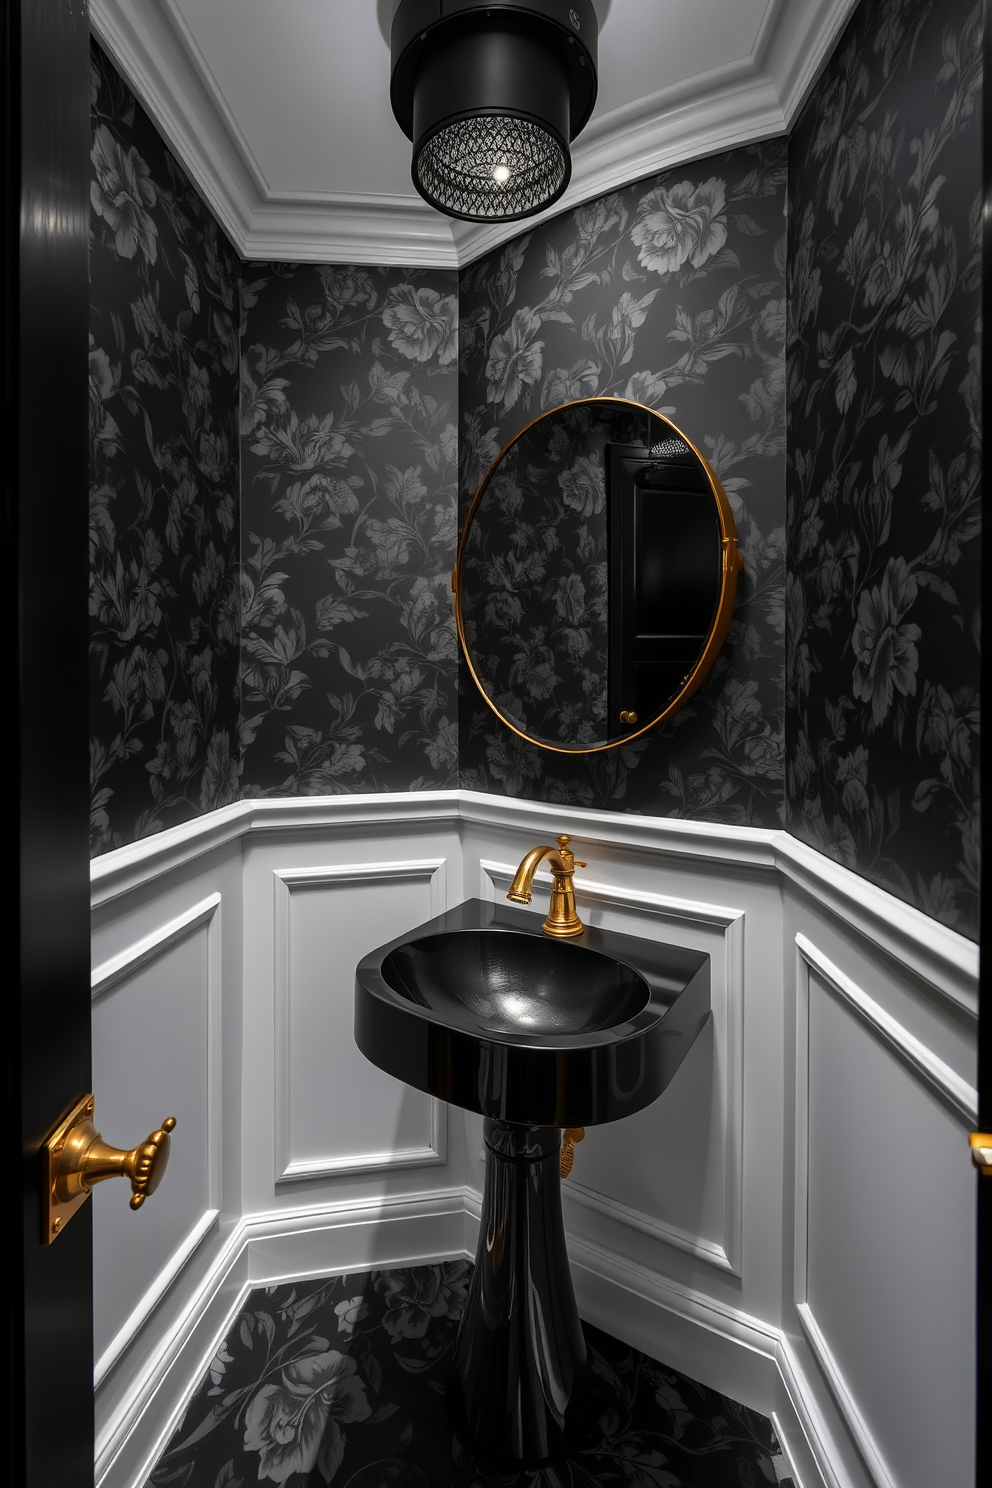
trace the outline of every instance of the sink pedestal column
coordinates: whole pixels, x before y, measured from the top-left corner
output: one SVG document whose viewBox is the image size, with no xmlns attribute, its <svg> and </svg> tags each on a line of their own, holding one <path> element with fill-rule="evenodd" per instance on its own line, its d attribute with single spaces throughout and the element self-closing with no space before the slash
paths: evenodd
<svg viewBox="0 0 992 1488">
<path fill-rule="evenodd" d="M 559 1169 L 561 1132 L 557 1127 L 528 1127 L 487 1119 L 484 1124 L 486 1152 L 485 1186 L 475 1270 L 458 1336 L 452 1394 L 459 1422 L 478 1447 L 497 1456 L 521 1462 L 537 1461 L 559 1453 L 568 1443 L 569 1430 L 586 1365 L 586 1350 L 575 1302 L 562 1224 Z"/>
</svg>

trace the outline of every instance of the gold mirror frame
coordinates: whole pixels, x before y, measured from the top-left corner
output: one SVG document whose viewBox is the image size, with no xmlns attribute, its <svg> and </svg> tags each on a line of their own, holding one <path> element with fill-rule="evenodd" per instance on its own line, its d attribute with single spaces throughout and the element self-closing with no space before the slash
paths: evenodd
<svg viewBox="0 0 992 1488">
<path fill-rule="evenodd" d="M 528 743 L 551 752 L 568 755 L 588 755 L 618 748 L 639 739 L 684 707 L 709 672 L 727 634 L 736 596 L 737 576 L 744 565 L 739 550 L 730 502 L 710 463 L 693 441 L 666 416 L 634 400 L 604 396 L 571 400 L 543 412 L 522 428 L 500 451 L 488 469 L 470 505 L 459 541 L 455 570 L 452 575 L 457 631 L 462 652 L 474 685 L 490 710 L 510 731 Z M 704 470 L 718 513 L 722 551 L 720 592 L 715 614 L 703 651 L 679 691 L 657 716 L 623 736 L 599 744 L 583 746 L 567 746 L 540 739 L 525 732 L 502 713 L 487 692 L 474 667 L 466 637 L 462 609 L 462 579 L 464 558 L 473 520 L 502 459 L 530 430 L 563 410 L 592 404 L 621 405 L 657 419 L 690 448 Z"/>
</svg>

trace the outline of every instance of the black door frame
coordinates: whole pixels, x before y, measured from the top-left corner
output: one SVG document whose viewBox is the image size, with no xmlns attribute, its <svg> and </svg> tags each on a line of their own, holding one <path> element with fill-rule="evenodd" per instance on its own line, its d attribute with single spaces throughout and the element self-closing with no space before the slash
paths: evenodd
<svg viewBox="0 0 992 1488">
<path fill-rule="evenodd" d="M 976 1485 L 992 1483 L 992 1437 L 983 1411 L 992 1411 L 992 1176 L 978 1176 L 977 1263 L 977 1336 Z M 992 109 L 987 105 L 988 91 L 992 84 L 992 0 L 983 0 L 983 31 L 982 162 L 983 184 L 982 258 L 982 399 L 983 509 L 992 503 L 992 480 L 984 446 L 984 433 L 992 424 Z M 992 996 L 988 988 L 988 961 L 980 951 L 978 1076 L 979 1130 L 992 1131 Z M 989 841 L 989 791 L 984 789 L 981 816 L 983 844 Z M 989 651 L 987 643 L 983 648 L 981 696 L 989 696 Z M 989 555 L 988 537 L 982 532 L 983 559 Z"/>
<path fill-rule="evenodd" d="M 17 960 L 17 990 L 6 993 L 4 1092 L 8 1123 L 20 1153 L 21 1196 L 10 1201 L 8 1238 L 15 1248 L 7 1335 L 9 1482 L 29 1488 L 92 1488 L 93 1472 L 92 1220 L 87 1204 L 52 1245 L 41 1245 L 39 1145 L 76 1097 L 90 1089 L 88 674 L 86 625 L 88 578 L 88 436 L 89 20 L 86 0 L 7 0 L 3 11 L 0 56 L 4 77 L 4 369 L 6 426 L 5 541 L 7 571 L 16 581 L 17 695 L 8 705 L 9 766 L 15 782 L 6 814 L 9 861 L 19 862 L 19 892 L 11 958 Z"/>
</svg>

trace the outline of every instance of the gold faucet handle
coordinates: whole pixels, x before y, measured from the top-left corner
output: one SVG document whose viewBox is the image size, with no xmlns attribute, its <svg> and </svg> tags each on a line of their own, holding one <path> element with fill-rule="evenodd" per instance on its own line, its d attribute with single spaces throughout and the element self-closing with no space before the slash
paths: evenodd
<svg viewBox="0 0 992 1488">
<path fill-rule="evenodd" d="M 561 854 L 563 863 L 567 871 L 575 867 L 585 868 L 588 865 L 584 862 L 575 860 L 568 847 L 571 840 L 570 836 L 566 834 L 561 834 L 556 838 Z"/>
</svg>

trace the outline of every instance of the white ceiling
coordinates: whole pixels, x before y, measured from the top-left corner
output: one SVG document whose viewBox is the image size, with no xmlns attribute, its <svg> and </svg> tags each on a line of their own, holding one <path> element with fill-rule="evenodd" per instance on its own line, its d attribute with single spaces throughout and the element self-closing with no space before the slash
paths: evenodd
<svg viewBox="0 0 992 1488">
<path fill-rule="evenodd" d="M 454 223 L 421 202 L 410 181 L 411 146 L 393 119 L 389 105 L 389 25 L 398 0 L 91 0 L 92 27 L 192 176 L 243 257 L 457 266 L 521 231 L 520 223 L 497 226 Z M 598 102 L 592 120 L 573 147 L 573 180 L 557 211 L 650 172 L 785 131 L 857 0 L 595 0 L 601 23 Z"/>
</svg>

